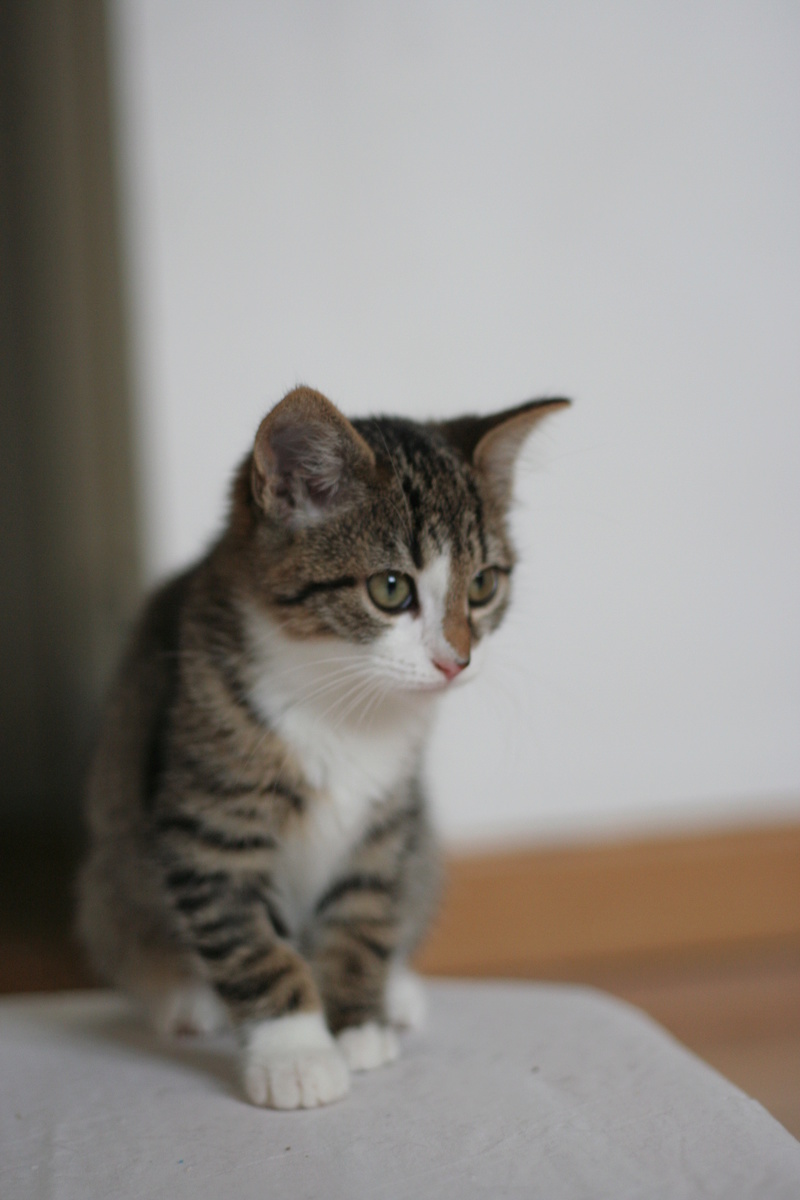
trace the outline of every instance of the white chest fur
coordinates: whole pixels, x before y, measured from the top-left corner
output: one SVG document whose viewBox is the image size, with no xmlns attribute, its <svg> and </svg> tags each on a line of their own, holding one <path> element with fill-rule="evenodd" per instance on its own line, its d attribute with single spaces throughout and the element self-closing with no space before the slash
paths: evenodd
<svg viewBox="0 0 800 1200">
<path fill-rule="evenodd" d="M 365 830 L 376 807 L 401 785 L 415 768 L 430 715 L 430 698 L 412 693 L 370 704 L 370 680 L 365 670 L 363 701 L 358 698 L 358 650 L 289 641 L 269 629 L 268 652 L 250 690 L 254 704 L 292 751 L 314 793 L 304 819 L 296 824 L 283 844 L 273 877 L 290 928 L 299 929 L 319 896 L 341 868 Z M 256 632 L 264 639 L 263 624 Z"/>
<path fill-rule="evenodd" d="M 301 922 L 323 890 L 343 864 L 349 852 L 365 831 L 373 809 L 407 774 L 413 765 L 418 739 L 411 739 L 404 729 L 380 736 L 374 731 L 362 732 L 351 729 L 335 729 L 332 722 L 313 719 L 313 714 L 291 713 L 276 722 L 280 734 L 294 751 L 315 794 L 305 819 L 296 825 L 283 847 L 277 872 L 276 883 L 291 924 Z"/>
</svg>

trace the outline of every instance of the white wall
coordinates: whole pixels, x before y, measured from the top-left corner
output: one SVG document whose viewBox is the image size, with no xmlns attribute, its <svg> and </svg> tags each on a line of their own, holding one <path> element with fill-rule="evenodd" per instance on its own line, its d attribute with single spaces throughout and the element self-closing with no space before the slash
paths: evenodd
<svg viewBox="0 0 800 1200">
<path fill-rule="evenodd" d="M 798 80 L 800 8 L 776 3 L 513 2 L 265 3 L 259 0 L 117 0 L 114 12 L 122 157 L 140 407 L 140 456 L 151 574 L 158 575 L 196 553 L 219 522 L 228 477 L 263 412 L 297 381 L 313 383 L 353 415 L 379 410 L 425 416 L 494 408 L 553 390 L 578 401 L 544 430 L 521 472 L 516 530 L 522 557 L 515 612 L 498 638 L 488 678 L 451 699 L 437 732 L 431 767 L 442 822 L 450 839 L 552 836 L 800 814 L 800 504 L 800 181 Z"/>
</svg>

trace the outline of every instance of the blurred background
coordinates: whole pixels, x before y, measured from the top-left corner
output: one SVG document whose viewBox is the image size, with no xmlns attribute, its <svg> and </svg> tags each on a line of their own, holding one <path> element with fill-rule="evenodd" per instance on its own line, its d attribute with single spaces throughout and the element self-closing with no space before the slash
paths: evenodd
<svg viewBox="0 0 800 1200">
<path fill-rule="evenodd" d="M 513 612 L 496 639 L 485 677 L 444 706 L 429 755 L 430 783 L 451 859 L 451 892 L 422 964 L 432 971 L 585 979 L 639 1002 L 790 1124 L 800 1107 L 800 161 L 800 8 L 782 3 L 550 2 L 261 3 L 249 0 L 7 0 L 0 14 L 0 405 L 2 737 L 0 835 L 6 991 L 81 985 L 89 979 L 69 935 L 71 877 L 80 848 L 79 787 L 101 695 L 138 601 L 150 584 L 197 555 L 220 525 L 230 475 L 265 411 L 298 381 L 322 389 L 350 416 L 382 411 L 426 418 L 499 408 L 542 393 L 571 394 L 576 405 L 540 429 L 520 468 L 514 530 L 521 557 Z"/>
</svg>

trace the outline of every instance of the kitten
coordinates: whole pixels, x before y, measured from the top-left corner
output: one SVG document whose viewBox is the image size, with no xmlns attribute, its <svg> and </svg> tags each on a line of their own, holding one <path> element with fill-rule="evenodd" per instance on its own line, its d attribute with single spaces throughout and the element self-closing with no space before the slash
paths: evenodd
<svg viewBox="0 0 800 1200">
<path fill-rule="evenodd" d="M 145 609 L 110 697 L 87 791 L 92 848 L 80 881 L 79 927 L 98 972 L 142 1000 L 161 1031 L 210 1032 L 230 1019 L 242 1032 L 244 1087 L 253 1103 L 286 1109 L 333 1102 L 348 1090 L 350 1072 L 379 1066 L 398 1056 L 397 1026 L 417 1024 L 423 1006 L 418 982 L 404 966 L 431 918 L 439 887 L 438 855 L 419 778 L 420 757 L 434 706 L 442 692 L 472 676 L 485 642 L 506 612 L 514 557 L 506 525 L 515 456 L 530 428 L 566 400 L 537 400 L 499 414 L 426 425 L 393 418 L 346 420 L 322 394 L 298 387 L 266 416 L 235 478 L 227 527 L 204 559 L 158 590 Z"/>
</svg>

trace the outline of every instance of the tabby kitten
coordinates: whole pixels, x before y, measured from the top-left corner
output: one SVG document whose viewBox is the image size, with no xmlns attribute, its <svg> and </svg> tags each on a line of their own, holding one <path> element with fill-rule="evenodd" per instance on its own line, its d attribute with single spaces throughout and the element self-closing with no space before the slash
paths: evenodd
<svg viewBox="0 0 800 1200">
<path fill-rule="evenodd" d="M 285 1109 L 331 1103 L 348 1091 L 350 1071 L 374 1068 L 398 1057 L 396 1027 L 418 1023 L 422 1000 L 418 983 L 404 965 L 427 926 L 439 889 L 438 859 L 418 770 L 434 704 L 444 690 L 473 676 L 487 635 L 499 625 L 507 606 L 514 556 L 506 526 L 515 456 L 532 425 L 567 400 L 537 400 L 496 415 L 425 425 L 394 418 L 346 420 L 322 394 L 298 387 L 266 416 L 235 478 L 227 527 L 203 559 L 159 590 L 145 608 L 108 704 L 87 792 L 92 847 L 80 881 L 79 929 L 99 973 L 139 997 L 163 1032 L 205 1032 L 231 1020 L 242 1032 L 244 1087 L 253 1103 Z"/>
</svg>

